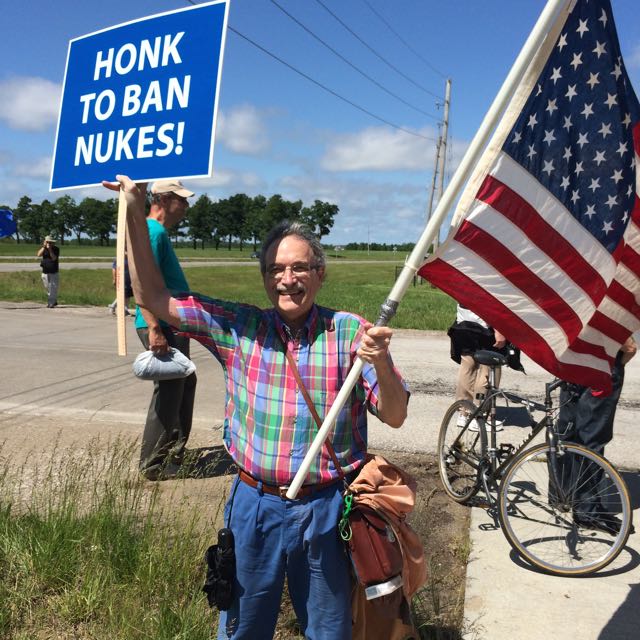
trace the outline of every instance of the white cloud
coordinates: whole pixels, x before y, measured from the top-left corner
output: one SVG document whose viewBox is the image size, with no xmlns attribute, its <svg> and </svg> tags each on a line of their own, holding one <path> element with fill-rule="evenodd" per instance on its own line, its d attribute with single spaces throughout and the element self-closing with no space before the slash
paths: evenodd
<svg viewBox="0 0 640 640">
<path fill-rule="evenodd" d="M 366 241 L 368 236 L 372 242 L 384 242 L 391 243 L 417 240 L 426 223 L 425 210 L 427 199 L 427 186 L 408 182 L 378 181 L 363 179 L 340 178 L 334 174 L 326 175 L 308 175 L 288 177 L 281 181 L 280 193 L 287 199 L 302 199 L 305 204 L 309 204 L 318 199 L 338 204 L 340 209 L 328 241 L 344 244 L 353 241 Z"/>
<path fill-rule="evenodd" d="M 378 127 L 372 127 L 354 134 L 337 136 L 327 148 L 321 160 L 321 167 L 330 171 L 361 171 L 365 170 L 382 171 L 404 170 L 423 171 L 430 169 L 434 159 L 436 133 L 430 128 L 425 128 L 419 133 L 434 140 L 427 140 L 401 131 Z"/>
<path fill-rule="evenodd" d="M 263 179 L 255 173 L 247 172 L 242 172 L 226 169 L 214 169 L 213 177 L 191 181 L 185 181 L 185 185 L 196 193 L 196 198 L 203 193 L 207 193 L 211 198 L 215 200 L 233 195 L 240 192 L 246 193 L 251 196 L 261 193 L 265 188 L 265 183 Z"/>
<path fill-rule="evenodd" d="M 264 114 L 251 105 L 244 105 L 225 112 L 219 112 L 216 135 L 218 141 L 222 142 L 228 149 L 238 154 L 251 155 L 258 155 L 268 149 L 270 145 Z"/>
<path fill-rule="evenodd" d="M 49 179 L 51 172 L 51 166 L 52 160 L 51 155 L 39 158 L 35 158 L 31 161 L 18 163 L 13 166 L 11 171 L 14 176 L 19 177 L 41 179 Z"/>
<path fill-rule="evenodd" d="M 27 131 L 43 131 L 56 124 L 58 115 L 61 92 L 61 85 L 42 78 L 34 77 L 14 77 L 0 82 L 0 94 L 3 98 L 0 102 L 0 120 L 4 121 L 10 128 Z"/>
</svg>

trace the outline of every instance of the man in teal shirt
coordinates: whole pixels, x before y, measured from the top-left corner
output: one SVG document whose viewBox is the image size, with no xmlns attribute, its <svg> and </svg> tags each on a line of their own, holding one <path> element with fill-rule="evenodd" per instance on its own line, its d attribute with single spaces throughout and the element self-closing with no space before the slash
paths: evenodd
<svg viewBox="0 0 640 640">
<path fill-rule="evenodd" d="M 196 384 L 196 373 L 184 378 L 154 382 L 154 389 L 143 433 L 139 469 L 148 480 L 160 480 L 175 477 L 179 469 L 191 428 Z M 179 180 L 156 181 L 151 188 L 152 199 L 147 221 L 153 254 L 168 290 L 175 293 L 189 291 L 189 286 L 171 244 L 167 231 L 184 219 L 189 204 L 187 199 L 195 194 L 184 188 Z M 189 338 L 178 334 L 166 323 L 158 319 L 147 310 L 136 306 L 135 328 L 144 347 L 158 354 L 166 353 L 170 347 L 174 347 L 189 357 Z"/>
</svg>

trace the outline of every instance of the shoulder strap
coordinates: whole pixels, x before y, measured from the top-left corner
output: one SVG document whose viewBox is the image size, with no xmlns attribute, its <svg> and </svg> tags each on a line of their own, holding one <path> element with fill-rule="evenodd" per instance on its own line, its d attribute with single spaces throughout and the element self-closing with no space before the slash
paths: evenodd
<svg viewBox="0 0 640 640">
<path fill-rule="evenodd" d="M 300 376 L 297 366 L 293 357 L 287 348 L 285 343 L 285 355 L 287 359 L 294 377 L 318 428 L 322 427 L 322 421 L 319 416 L 311 398 Z M 335 466 L 339 473 L 340 477 L 344 480 L 345 476 L 329 437 L 327 437 L 325 443 L 331 458 Z"/>
</svg>

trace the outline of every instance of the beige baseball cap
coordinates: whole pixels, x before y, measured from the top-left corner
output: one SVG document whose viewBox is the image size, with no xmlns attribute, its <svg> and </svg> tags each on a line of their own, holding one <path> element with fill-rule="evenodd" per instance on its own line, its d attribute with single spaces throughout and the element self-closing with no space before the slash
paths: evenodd
<svg viewBox="0 0 640 640">
<path fill-rule="evenodd" d="M 154 183 L 151 188 L 151 193 L 155 195 L 157 194 L 172 193 L 185 198 L 194 196 L 194 192 L 186 189 L 180 181 L 175 179 L 171 179 L 167 180 L 161 180 Z"/>
</svg>

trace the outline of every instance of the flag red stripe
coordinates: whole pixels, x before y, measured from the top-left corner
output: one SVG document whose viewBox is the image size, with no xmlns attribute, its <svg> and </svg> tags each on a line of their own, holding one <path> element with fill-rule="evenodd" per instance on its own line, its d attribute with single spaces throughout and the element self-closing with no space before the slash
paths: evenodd
<svg viewBox="0 0 640 640">
<path fill-rule="evenodd" d="M 631 314 L 639 318 L 640 320 L 640 307 L 636 302 L 634 294 L 615 279 L 611 284 L 607 293 L 608 297 L 609 297 Z"/>
<path fill-rule="evenodd" d="M 597 310 L 596 311 L 587 324 L 593 328 L 599 331 L 611 339 L 621 344 L 624 343 L 630 334 L 630 330 L 605 315 L 601 311 Z"/>
<path fill-rule="evenodd" d="M 637 276 L 640 277 L 640 255 L 630 246 L 626 244 L 626 249 L 621 259 L 621 263 L 625 266 Z"/>
<path fill-rule="evenodd" d="M 512 252 L 493 236 L 469 221 L 465 221 L 454 238 L 477 254 L 490 264 L 505 278 L 532 300 L 559 324 L 563 326 L 570 340 L 578 336 L 582 328 L 583 324 L 579 317 L 567 302 L 563 299 L 537 275 L 529 270 Z"/>
<path fill-rule="evenodd" d="M 505 184 L 493 176 L 487 175 L 476 197 L 501 213 L 526 234 L 532 243 L 536 245 L 545 253 L 587 293 L 597 306 L 606 289 L 606 284 L 597 270 L 590 265 L 569 241 L 559 234 L 550 224 L 546 222 L 530 204 Z"/>
<path fill-rule="evenodd" d="M 600 359 L 605 360 L 612 366 L 616 358 L 609 356 L 603 346 L 588 342 L 580 338 L 578 338 L 571 343 L 571 350 L 576 353 L 593 356 Z"/>
<path fill-rule="evenodd" d="M 540 335 L 525 322 L 468 277 L 438 257 L 423 266 L 418 273 L 447 293 L 453 296 L 463 305 L 481 309 L 483 319 L 502 333 L 516 346 L 521 349 L 533 360 L 553 375 L 569 380 L 581 380 L 583 384 L 609 392 L 611 388 L 610 375 L 588 366 L 562 363 L 557 358 L 553 351 Z M 612 360 L 606 356 L 607 361 Z"/>
</svg>

